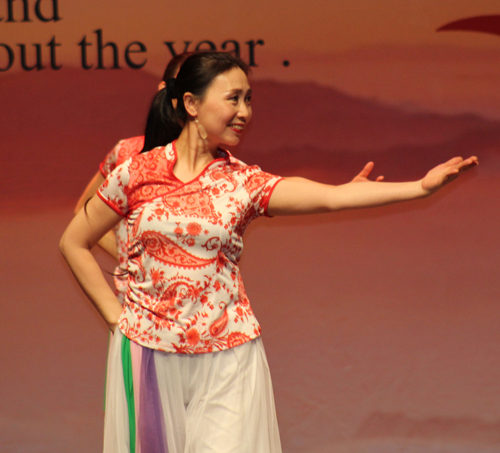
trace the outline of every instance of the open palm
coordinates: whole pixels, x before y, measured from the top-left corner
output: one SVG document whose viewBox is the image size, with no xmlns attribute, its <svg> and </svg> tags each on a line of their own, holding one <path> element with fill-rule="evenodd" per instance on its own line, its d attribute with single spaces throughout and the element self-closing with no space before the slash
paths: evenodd
<svg viewBox="0 0 500 453">
<path fill-rule="evenodd" d="M 457 178 L 461 173 L 468 170 L 479 163 L 476 155 L 464 160 L 464 159 L 460 157 L 453 158 L 446 162 L 435 167 L 428 172 L 421 182 L 423 189 L 430 194 L 434 192 L 446 184 Z"/>
</svg>

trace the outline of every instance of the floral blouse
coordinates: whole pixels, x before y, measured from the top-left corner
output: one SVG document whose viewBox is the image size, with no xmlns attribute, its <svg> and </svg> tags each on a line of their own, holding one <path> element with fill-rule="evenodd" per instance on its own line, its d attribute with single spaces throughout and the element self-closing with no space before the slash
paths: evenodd
<svg viewBox="0 0 500 453">
<path fill-rule="evenodd" d="M 177 156 L 175 143 L 130 158 L 111 173 L 98 192 L 101 199 L 117 212 L 127 218 L 128 285 L 123 312 L 119 320 L 119 328 L 130 339 L 146 347 L 176 353 L 205 353 L 228 349 L 260 336 L 260 327 L 252 311 L 243 284 L 238 264 L 243 248 L 242 235 L 252 219 L 265 214 L 273 189 L 282 178 L 263 172 L 258 166 L 249 166 L 236 159 L 227 151 L 219 150 L 219 157 L 208 164 L 198 177 L 185 183 L 175 177 L 173 170 Z"/>
<path fill-rule="evenodd" d="M 102 175 L 106 178 L 116 167 L 135 155 L 139 154 L 144 145 L 144 136 L 138 136 L 119 141 L 115 147 L 109 152 L 99 167 Z M 114 281 L 116 289 L 116 294 L 121 303 L 123 304 L 127 286 L 127 262 L 128 258 L 127 249 L 127 236 L 126 221 L 124 220 L 117 225 L 114 229 L 116 240 L 119 264 L 114 273 Z"/>
</svg>

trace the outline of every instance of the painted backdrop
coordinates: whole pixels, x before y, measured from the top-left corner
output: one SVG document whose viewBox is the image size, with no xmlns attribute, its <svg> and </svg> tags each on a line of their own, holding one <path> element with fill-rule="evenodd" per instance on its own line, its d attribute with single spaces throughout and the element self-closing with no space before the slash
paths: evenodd
<svg viewBox="0 0 500 453">
<path fill-rule="evenodd" d="M 164 67 L 173 54 L 187 50 L 215 48 L 237 53 L 252 66 L 254 120 L 236 156 L 276 174 L 304 176 L 334 184 L 346 183 L 370 160 L 375 161 L 375 173 L 391 181 L 421 178 L 430 167 L 455 155 L 478 154 L 481 166 L 432 198 L 405 205 L 303 218 L 258 219 L 249 229 L 241 267 L 252 305 L 260 321 L 274 382 L 283 448 L 285 453 L 424 453 L 491 453 L 500 451 L 499 269 L 500 67 L 499 4 L 489 0 L 457 1 L 341 0 L 254 0 L 246 3 L 193 1 L 0 0 L 0 180 L 1 294 L 0 451 L 5 452 L 99 452 L 102 440 L 104 373 L 108 331 L 73 280 L 58 251 L 58 240 L 71 218 L 76 201 L 103 158 L 119 139 L 141 134 L 147 110 Z M 95 251 L 105 271 L 112 272 L 114 262 L 103 253 Z"/>
</svg>

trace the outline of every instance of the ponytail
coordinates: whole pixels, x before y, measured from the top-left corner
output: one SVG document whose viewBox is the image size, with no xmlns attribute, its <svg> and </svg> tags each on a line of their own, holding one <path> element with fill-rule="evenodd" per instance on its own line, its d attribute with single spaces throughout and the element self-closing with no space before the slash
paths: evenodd
<svg viewBox="0 0 500 453">
<path fill-rule="evenodd" d="M 145 139 L 144 146 L 140 153 L 149 151 L 159 146 L 164 146 L 178 138 L 182 130 L 178 120 L 171 100 L 177 98 L 175 86 L 175 79 L 172 78 L 167 80 L 167 86 L 159 91 L 154 98 L 148 114 L 145 131 Z"/>
<path fill-rule="evenodd" d="M 202 100 L 209 86 L 217 76 L 234 68 L 240 68 L 247 76 L 250 68 L 241 60 L 228 53 L 207 51 L 188 55 L 180 67 L 177 78 L 167 78 L 166 87 L 158 92 L 153 101 L 148 115 L 145 133 L 145 143 L 141 152 L 146 152 L 159 146 L 164 146 L 178 138 L 188 117 L 183 100 L 184 94 L 188 92 Z M 173 104 L 172 99 L 177 99 L 176 109 Z"/>
</svg>

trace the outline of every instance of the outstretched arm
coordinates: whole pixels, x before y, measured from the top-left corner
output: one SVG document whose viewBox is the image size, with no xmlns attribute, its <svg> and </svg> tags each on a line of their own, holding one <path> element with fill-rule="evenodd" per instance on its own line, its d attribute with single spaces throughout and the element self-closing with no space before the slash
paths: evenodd
<svg viewBox="0 0 500 453">
<path fill-rule="evenodd" d="M 279 215 L 310 214 L 358 208 L 378 206 L 425 197 L 433 193 L 478 163 L 476 156 L 464 160 L 458 156 L 430 170 L 422 180 L 412 182 L 392 183 L 366 181 L 353 184 L 346 184 L 338 186 L 327 185 L 305 180 L 293 180 L 285 179 L 278 184 L 272 194 L 267 211 L 270 216 Z"/>
<path fill-rule="evenodd" d="M 99 188 L 105 180 L 104 176 L 103 176 L 99 170 L 94 176 L 80 197 L 75 208 L 75 214 L 77 214 L 84 206 L 87 201 L 94 196 Z M 97 245 L 117 260 L 118 260 L 118 252 L 116 243 L 116 239 L 114 231 L 109 231 L 98 241 Z"/>
<path fill-rule="evenodd" d="M 111 288 L 108 284 L 98 264 L 90 251 L 102 236 L 120 221 L 122 217 L 105 204 L 99 197 L 93 196 L 87 204 L 85 209 L 80 209 L 66 230 L 60 242 L 61 251 L 81 287 L 104 319 L 113 332 L 122 311 L 122 307 Z"/>
</svg>

